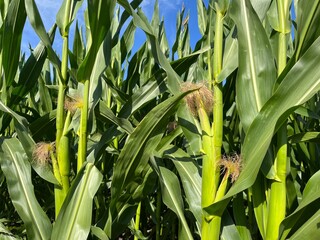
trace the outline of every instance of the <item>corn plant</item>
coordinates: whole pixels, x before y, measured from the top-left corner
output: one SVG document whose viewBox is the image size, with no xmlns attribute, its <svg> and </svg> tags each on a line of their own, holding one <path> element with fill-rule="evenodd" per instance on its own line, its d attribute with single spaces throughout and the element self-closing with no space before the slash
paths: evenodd
<svg viewBox="0 0 320 240">
<path fill-rule="evenodd" d="M 198 22 L 201 37 L 192 49 L 190 39 L 193 30 L 189 25 L 190 17 L 184 7 L 176 14 L 176 37 L 172 47 L 168 42 L 164 21 L 161 17 L 158 1 L 155 1 L 152 19 L 148 19 L 140 7 L 142 0 L 87 0 L 64 0 L 56 16 L 56 24 L 46 30 L 42 21 L 43 16 L 34 0 L 0 1 L 0 135 L 0 205 L 0 239 L 258 239 L 314 239 L 320 237 L 318 228 L 319 216 L 319 135 L 320 45 L 318 25 L 320 18 L 319 1 L 241 0 L 197 0 Z M 21 37 L 27 18 L 40 40 L 37 46 L 28 53 L 21 52 Z M 135 32 L 138 28 L 145 33 L 146 41 L 137 47 Z M 76 15 L 81 6 L 86 8 L 80 22 Z M 62 49 L 52 49 L 55 41 L 62 41 Z"/>
</svg>

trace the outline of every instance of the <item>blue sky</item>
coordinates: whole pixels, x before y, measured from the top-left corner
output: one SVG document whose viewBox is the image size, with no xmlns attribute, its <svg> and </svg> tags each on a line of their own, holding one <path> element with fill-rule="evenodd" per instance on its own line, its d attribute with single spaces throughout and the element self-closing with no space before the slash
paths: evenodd
<svg viewBox="0 0 320 240">
<path fill-rule="evenodd" d="M 171 47 L 175 39 L 176 25 L 176 18 L 178 11 L 181 11 L 183 4 L 185 7 L 185 12 L 190 14 L 189 22 L 190 30 L 191 46 L 193 47 L 197 40 L 201 39 L 200 33 L 198 28 L 197 9 L 197 0 L 159 0 L 159 4 L 160 16 L 164 17 L 165 23 L 165 27 L 168 40 Z M 56 14 L 58 11 L 63 0 L 35 0 L 45 26 L 48 31 L 55 22 Z M 39 39 L 31 27 L 27 20 L 23 34 L 22 41 L 22 51 L 28 54 L 29 52 L 29 45 L 34 49 L 39 41 Z M 151 19 L 154 7 L 155 0 L 144 0 L 140 6 L 149 19 Z M 145 37 L 143 32 L 138 30 L 136 34 L 136 45 L 140 45 L 144 41 Z M 56 39 L 54 44 L 54 48 L 58 53 L 61 52 L 61 43 L 58 31 L 57 32 Z M 80 9 L 78 16 L 79 24 L 83 26 L 83 11 L 85 7 L 84 4 L 81 11 Z M 207 0 L 204 2 L 208 2 Z"/>
</svg>

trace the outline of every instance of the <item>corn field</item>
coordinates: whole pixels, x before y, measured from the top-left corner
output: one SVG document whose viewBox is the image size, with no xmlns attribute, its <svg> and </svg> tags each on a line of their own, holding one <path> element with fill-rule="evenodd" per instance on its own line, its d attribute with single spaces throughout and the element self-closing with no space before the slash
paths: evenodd
<svg viewBox="0 0 320 240">
<path fill-rule="evenodd" d="M 152 19 L 148 19 L 141 9 L 142 0 L 86 0 L 64 0 L 59 11 L 55 13 L 56 21 L 50 30 L 45 28 L 35 0 L 0 0 L 0 239 L 50 239 L 54 240 L 93 239 L 156 239 L 251 240 L 320 239 L 320 137 L 320 27 L 320 0 L 209 0 L 209 4 L 196 0 L 200 37 L 192 49 L 190 39 L 194 29 L 189 28 L 187 9 L 183 8 L 177 13 L 175 42 L 170 46 L 157 0 L 155 3 Z M 40 40 L 37 46 L 28 53 L 22 51 L 21 38 L 27 19 Z M 145 33 L 146 41 L 137 47 L 135 33 L 138 28 Z M 76 21 L 78 10 L 84 5 L 86 9 L 82 17 L 83 26 Z M 61 50 L 53 49 L 55 41 L 63 42 Z"/>
</svg>

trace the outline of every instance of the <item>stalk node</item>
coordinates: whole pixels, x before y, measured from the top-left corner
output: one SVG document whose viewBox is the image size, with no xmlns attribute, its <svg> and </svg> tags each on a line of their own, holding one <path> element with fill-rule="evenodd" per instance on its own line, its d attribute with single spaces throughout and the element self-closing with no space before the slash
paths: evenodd
<svg viewBox="0 0 320 240">
<path fill-rule="evenodd" d="M 204 218 L 207 223 L 209 223 L 213 220 L 215 216 L 214 215 L 211 215 L 207 216 Z"/>
</svg>

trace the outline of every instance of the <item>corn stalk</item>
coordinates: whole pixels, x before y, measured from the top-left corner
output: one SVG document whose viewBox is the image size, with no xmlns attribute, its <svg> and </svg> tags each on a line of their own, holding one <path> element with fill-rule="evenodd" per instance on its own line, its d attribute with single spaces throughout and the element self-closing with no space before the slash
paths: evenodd
<svg viewBox="0 0 320 240">
<path fill-rule="evenodd" d="M 69 27 L 66 27 L 70 24 L 72 5 L 72 0 L 67 0 L 65 3 L 65 9 L 63 21 L 63 27 L 61 30 L 63 42 L 62 52 L 61 75 L 58 81 L 59 90 L 58 91 L 57 113 L 56 120 L 56 140 L 57 160 L 58 164 L 53 166 L 56 177 L 61 179 L 61 186 L 55 186 L 55 204 L 56 218 L 57 218 L 64 200 L 67 194 L 69 187 L 69 174 L 70 169 L 69 148 L 69 141 L 68 137 L 63 134 L 65 126 L 67 128 L 70 121 L 70 115 L 68 121 L 65 122 L 65 113 L 64 104 L 68 79 L 68 60 L 69 38 Z"/>
</svg>

